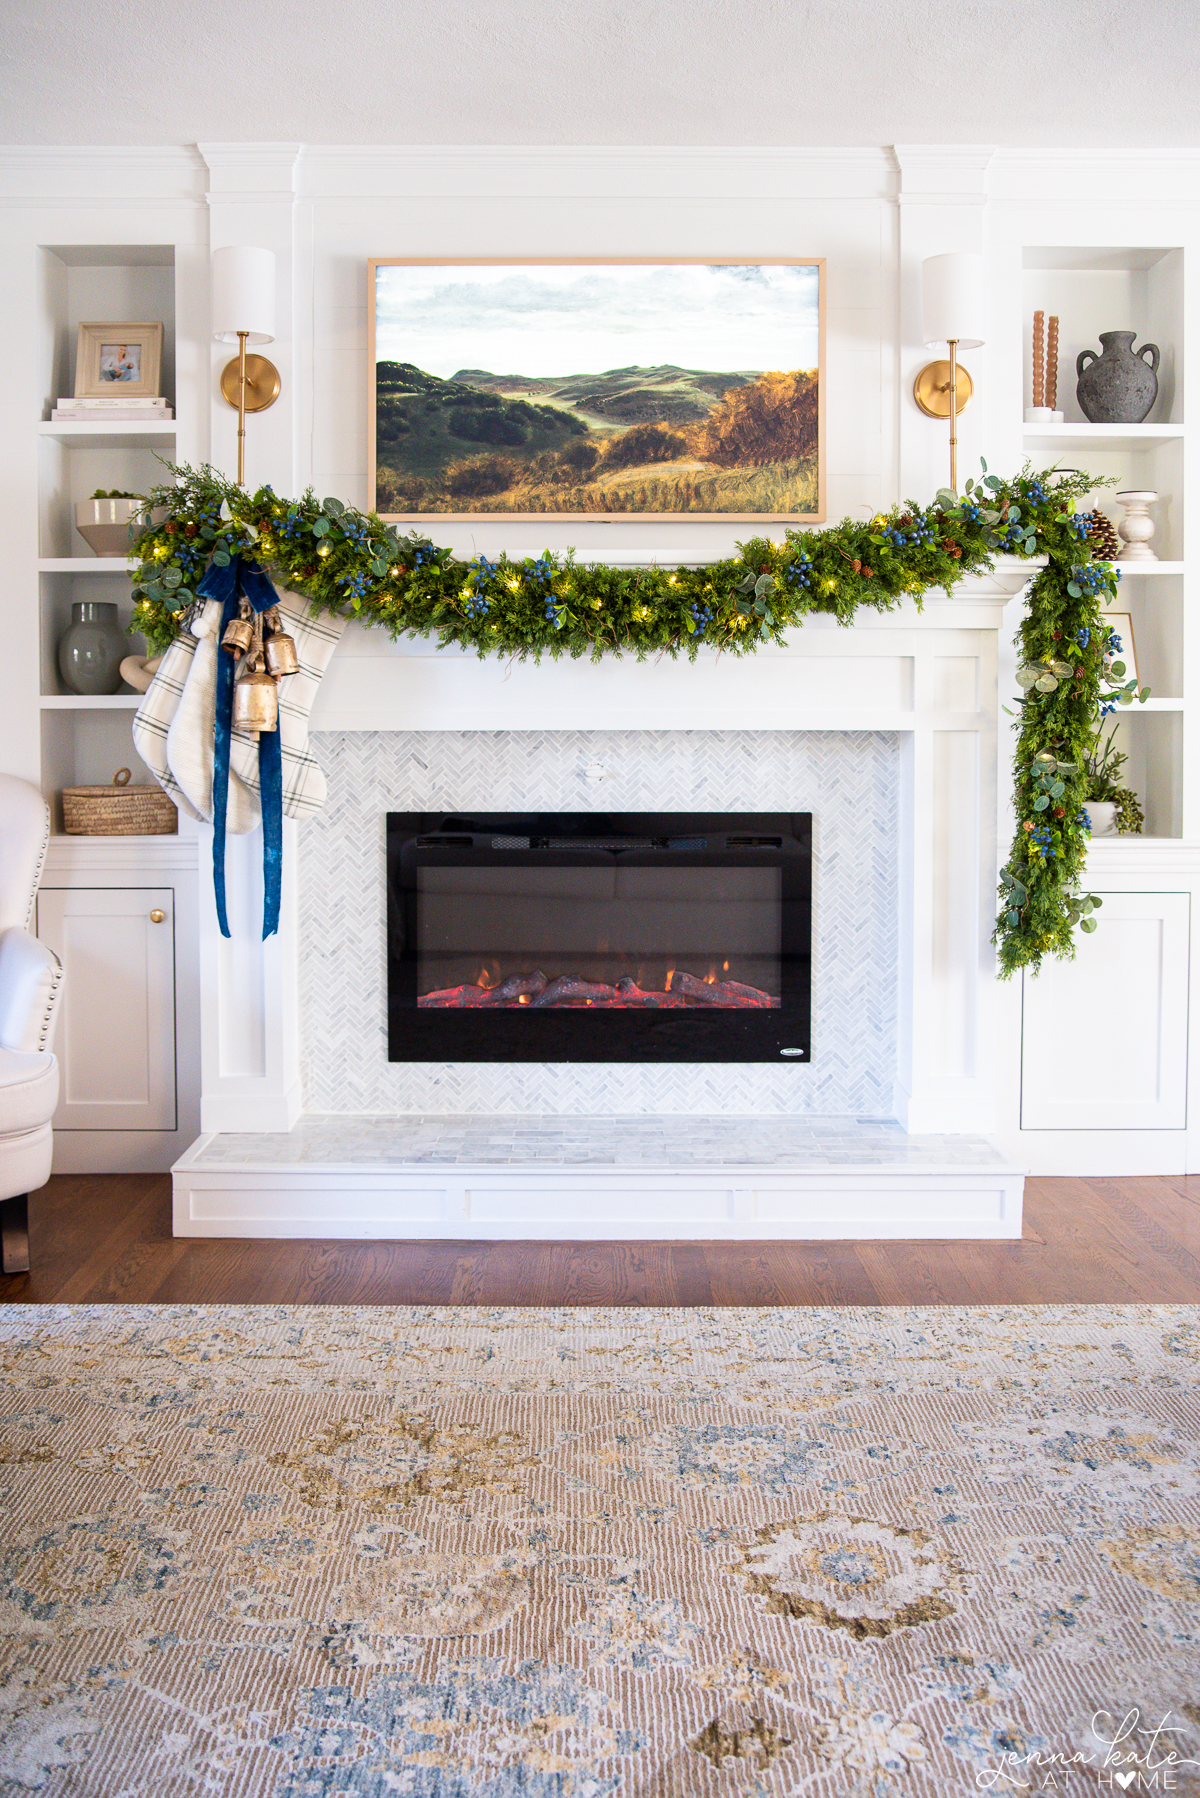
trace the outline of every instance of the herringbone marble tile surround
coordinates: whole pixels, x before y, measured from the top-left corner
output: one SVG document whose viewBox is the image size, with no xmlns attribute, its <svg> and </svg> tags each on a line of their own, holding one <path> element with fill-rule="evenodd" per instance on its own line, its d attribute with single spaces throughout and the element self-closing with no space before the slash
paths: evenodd
<svg viewBox="0 0 1200 1798">
<path fill-rule="evenodd" d="M 329 779 L 328 806 L 300 831 L 301 1013 L 305 1106 L 312 1111 L 364 1113 L 776 1114 L 791 1112 L 869 1116 L 889 1115 L 896 1048 L 896 926 L 899 742 L 894 733 L 703 731 L 314 733 L 311 747 Z M 385 816 L 387 811 L 464 808 L 503 810 L 809 810 L 815 818 L 813 1059 L 810 1065 L 577 1065 L 393 1064 L 386 1059 Z M 583 771 L 597 761 L 608 771 L 603 782 L 589 783 Z"/>
</svg>

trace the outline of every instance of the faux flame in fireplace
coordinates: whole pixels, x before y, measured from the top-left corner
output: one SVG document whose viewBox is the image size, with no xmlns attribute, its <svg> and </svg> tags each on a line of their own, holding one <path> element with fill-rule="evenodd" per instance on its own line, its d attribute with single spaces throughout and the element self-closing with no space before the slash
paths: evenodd
<svg viewBox="0 0 1200 1798">
<path fill-rule="evenodd" d="M 587 814 L 470 816 L 389 814 L 389 1052 L 392 1060 L 756 1060 L 808 1056 L 811 917 L 811 820 L 808 814 Z"/>
</svg>

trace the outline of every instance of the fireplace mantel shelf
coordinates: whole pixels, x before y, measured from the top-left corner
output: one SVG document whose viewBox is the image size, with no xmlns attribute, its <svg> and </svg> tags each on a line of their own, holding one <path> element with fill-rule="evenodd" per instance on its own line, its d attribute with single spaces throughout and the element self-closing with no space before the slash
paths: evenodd
<svg viewBox="0 0 1200 1798">
<path fill-rule="evenodd" d="M 936 695 L 915 673 L 937 656 L 964 658 L 985 632 L 993 647 L 1008 603 L 1030 580 L 1038 564 L 1002 557 L 992 573 L 967 577 L 952 594 L 928 597 L 922 609 L 909 602 L 886 614 L 864 608 L 850 629 L 821 614 L 790 634 L 785 645 L 766 644 L 754 655 L 736 657 L 703 648 L 695 663 L 661 655 L 639 662 L 631 656 L 522 662 L 478 655 L 422 637 L 393 642 L 380 630 L 348 625 L 323 681 L 309 723 L 313 731 L 663 728 L 912 730 L 920 712 L 936 703 Z M 938 704 L 941 713 L 975 713 L 974 680 L 970 703 Z"/>
</svg>

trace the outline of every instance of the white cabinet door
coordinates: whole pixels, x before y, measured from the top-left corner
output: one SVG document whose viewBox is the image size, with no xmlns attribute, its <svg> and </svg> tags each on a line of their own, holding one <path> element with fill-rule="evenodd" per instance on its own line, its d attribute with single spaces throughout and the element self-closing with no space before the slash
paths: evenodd
<svg viewBox="0 0 1200 1798">
<path fill-rule="evenodd" d="M 174 896 L 171 888 L 49 889 L 42 887 L 37 898 L 37 934 L 62 960 L 65 976 L 55 1047 L 60 1060 L 61 1098 L 52 1123 L 55 1130 L 173 1130 L 176 1126 L 175 982 L 174 969 Z"/>
<path fill-rule="evenodd" d="M 1074 962 L 1047 961 L 1038 977 L 1024 976 L 1022 1042 L 1022 1129 L 1083 1130 L 1183 1129 L 1186 1125 L 1190 895 L 1183 893 L 1104 893 L 1096 933 L 1079 937 Z"/>
</svg>

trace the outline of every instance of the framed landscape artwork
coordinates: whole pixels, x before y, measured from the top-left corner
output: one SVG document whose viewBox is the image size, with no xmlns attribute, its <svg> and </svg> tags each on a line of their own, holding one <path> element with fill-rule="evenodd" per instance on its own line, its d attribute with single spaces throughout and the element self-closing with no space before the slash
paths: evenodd
<svg viewBox="0 0 1200 1798">
<path fill-rule="evenodd" d="M 663 517 L 741 521 L 820 521 L 825 518 L 824 263 L 821 259 L 754 261 L 439 261 L 380 258 L 369 262 L 369 503 L 391 521 L 503 514 L 511 518 L 620 519 Z"/>
</svg>

